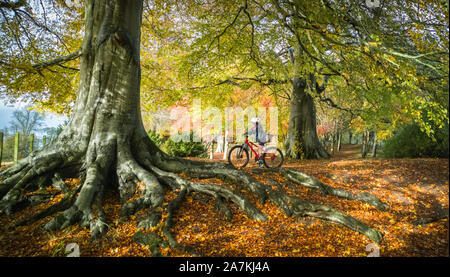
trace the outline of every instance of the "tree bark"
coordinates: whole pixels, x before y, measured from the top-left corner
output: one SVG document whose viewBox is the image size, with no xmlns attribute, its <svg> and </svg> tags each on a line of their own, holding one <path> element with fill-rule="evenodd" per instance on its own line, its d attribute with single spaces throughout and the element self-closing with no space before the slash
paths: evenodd
<svg viewBox="0 0 450 277">
<path fill-rule="evenodd" d="M 333 156 L 334 154 L 335 137 L 334 131 L 331 137 L 330 150 L 330 155 Z"/>
<path fill-rule="evenodd" d="M 377 141 L 376 136 L 377 134 L 374 130 L 373 137 L 372 153 L 372 156 L 371 154 L 372 158 L 375 158 L 376 157 L 377 145 Z"/>
<path fill-rule="evenodd" d="M 224 138 L 221 134 L 220 136 L 217 136 L 217 145 L 215 151 L 215 153 L 223 153 L 224 149 Z"/>
<path fill-rule="evenodd" d="M 286 144 L 286 155 L 297 159 L 304 158 L 308 159 L 323 158 L 329 158 L 330 156 L 320 142 L 316 130 L 316 112 L 313 98 L 306 90 L 306 82 L 304 78 L 296 77 L 293 82 L 293 92 L 291 97 L 289 121 Z"/>
<path fill-rule="evenodd" d="M 342 134 L 341 130 L 339 125 L 338 124 L 337 137 L 337 151 L 340 151 L 341 149 L 341 143 L 342 137 L 341 139 Z"/>
<path fill-rule="evenodd" d="M 225 131 L 224 141 L 224 145 L 223 160 L 226 160 L 227 159 L 228 151 L 228 130 Z"/>
<path fill-rule="evenodd" d="M 368 150 L 368 144 L 369 140 L 368 133 L 367 131 L 364 131 L 362 137 L 363 135 L 362 140 L 362 158 L 366 158 Z"/>
</svg>

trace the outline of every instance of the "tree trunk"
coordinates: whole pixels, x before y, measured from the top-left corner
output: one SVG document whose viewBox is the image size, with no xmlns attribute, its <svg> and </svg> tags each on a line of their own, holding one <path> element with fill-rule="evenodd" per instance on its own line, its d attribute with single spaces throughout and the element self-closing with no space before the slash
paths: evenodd
<svg viewBox="0 0 450 277">
<path fill-rule="evenodd" d="M 362 137 L 363 135 L 362 140 L 362 158 L 366 158 L 368 150 L 369 136 L 368 132 L 366 131 L 364 131 Z"/>
<path fill-rule="evenodd" d="M 306 91 L 306 81 L 302 78 L 296 77 L 293 82 L 293 92 L 291 98 L 289 122 L 286 144 L 286 155 L 297 159 L 304 158 L 308 159 L 321 158 L 329 158 L 330 156 L 320 142 L 316 130 L 316 114 L 313 97 Z"/>
<path fill-rule="evenodd" d="M 210 149 L 209 148 L 210 152 L 209 159 L 213 159 L 214 157 L 214 140 L 211 140 Z"/>
<path fill-rule="evenodd" d="M 347 131 L 349 132 L 349 143 L 351 146 L 352 142 L 352 137 L 353 135 L 351 131 Z"/>
<path fill-rule="evenodd" d="M 217 136 L 217 146 L 215 152 L 216 153 L 223 153 L 224 149 L 224 137 L 220 135 L 221 136 Z"/>
<path fill-rule="evenodd" d="M 377 141 L 376 136 L 377 134 L 374 130 L 373 137 L 372 153 L 372 158 L 375 158 L 376 156 L 377 145 Z"/>
<path fill-rule="evenodd" d="M 29 153 L 28 151 L 29 155 L 32 151 L 33 153 L 34 145 L 34 134 L 30 134 L 29 139 Z"/>
<path fill-rule="evenodd" d="M 334 155 L 334 151 L 335 139 L 335 135 L 333 132 L 331 139 L 330 153 L 332 157 Z"/>
<path fill-rule="evenodd" d="M 224 145 L 223 160 L 226 160 L 227 159 L 228 151 L 228 130 L 225 131 L 224 141 Z"/>
<path fill-rule="evenodd" d="M 103 233 L 107 228 L 100 208 L 93 209 L 93 203 L 102 201 L 103 187 L 106 183 L 118 184 L 122 199 L 126 200 L 128 195 L 125 191 L 131 187 L 132 180 L 138 179 L 151 185 L 149 201 L 153 205 L 159 205 L 162 201 L 162 190 L 154 176 L 144 172 L 141 165 L 135 159 L 134 146 L 141 144 L 142 138 L 148 138 L 142 124 L 140 113 L 140 32 L 142 8 L 142 1 L 121 1 L 91 0 L 86 2 L 85 36 L 81 47 L 80 66 L 80 81 L 75 104 L 70 121 L 56 140 L 39 152 L 34 152 L 4 174 L 11 177 L 3 181 L 0 196 L 4 196 L 1 202 L 1 209 L 7 213 L 11 212 L 19 198 L 19 191 L 28 182 L 37 179 L 50 177 L 56 172 L 82 172 L 83 182 L 79 195 L 71 208 L 47 224 L 45 228 L 54 229 L 64 227 L 77 220 L 89 225 L 94 233 Z M 153 144 L 151 154 L 155 154 L 157 148 Z M 146 144 L 152 144 L 147 139 Z M 107 178 L 111 175 L 117 178 Z"/>
<path fill-rule="evenodd" d="M 337 151 L 340 151 L 341 149 L 341 143 L 342 137 L 341 139 L 342 133 L 340 128 L 338 125 L 337 138 Z"/>
</svg>

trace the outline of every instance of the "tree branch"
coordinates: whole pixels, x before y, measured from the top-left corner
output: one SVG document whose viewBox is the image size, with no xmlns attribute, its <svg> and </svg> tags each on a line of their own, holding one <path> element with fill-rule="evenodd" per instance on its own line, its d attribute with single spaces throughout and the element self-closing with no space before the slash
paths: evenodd
<svg viewBox="0 0 450 277">
<path fill-rule="evenodd" d="M 39 63 L 32 66 L 34 69 L 38 70 L 52 66 L 57 65 L 61 65 L 61 64 L 78 58 L 81 54 L 81 50 L 80 49 L 68 55 L 56 58 L 56 59 Z"/>
<path fill-rule="evenodd" d="M 327 97 L 323 97 L 320 95 L 318 96 L 319 100 L 319 101 L 327 103 L 330 107 L 338 109 L 350 113 L 351 116 L 353 116 L 355 115 L 352 110 L 345 108 L 344 108 L 340 106 L 335 103 L 334 102 L 331 98 Z"/>
<path fill-rule="evenodd" d="M 26 0 L 20 0 L 16 2 L 15 2 L 4 0 L 5 1 L 0 1 L 0 8 L 15 9 L 26 5 Z"/>
<path fill-rule="evenodd" d="M 244 8 L 242 5 L 238 10 L 238 11 L 232 22 L 225 27 L 222 31 L 222 32 L 215 36 L 208 47 L 208 50 L 206 51 L 210 51 L 209 50 L 215 41 L 216 40 L 218 40 L 221 36 L 225 34 L 227 30 L 235 24 L 242 10 L 243 12 Z"/>
</svg>

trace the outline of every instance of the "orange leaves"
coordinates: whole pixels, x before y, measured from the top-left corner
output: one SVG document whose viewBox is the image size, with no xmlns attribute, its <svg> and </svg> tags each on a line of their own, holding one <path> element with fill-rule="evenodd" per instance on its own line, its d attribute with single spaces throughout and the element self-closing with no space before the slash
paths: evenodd
<svg viewBox="0 0 450 277">
<path fill-rule="evenodd" d="M 380 211 L 365 203 L 325 196 L 294 184 L 287 185 L 284 179 L 277 173 L 263 171 L 261 174 L 252 174 L 251 169 L 245 170 L 256 179 L 269 185 L 274 190 L 279 188 L 266 182 L 268 178 L 278 181 L 286 193 L 332 206 L 381 230 L 385 236 L 383 241 L 379 246 L 381 256 L 426 256 L 445 255 L 445 243 L 448 243 L 448 219 L 421 227 L 413 226 L 412 222 L 422 215 L 426 209 L 432 209 L 435 200 L 448 208 L 448 163 L 444 160 L 426 161 L 434 165 L 424 166 L 424 161 L 407 160 L 403 161 L 375 160 L 347 160 L 340 162 L 324 161 L 291 162 L 286 165 L 314 176 L 331 186 L 344 188 L 355 193 L 367 191 L 390 203 L 392 210 L 384 212 Z M 198 249 L 207 256 L 358 256 L 365 257 L 370 254 L 365 247 L 372 242 L 358 233 L 337 225 L 307 217 L 302 219 L 288 218 L 270 202 L 261 207 L 253 201 L 268 217 L 268 221 L 263 223 L 249 220 L 238 209 L 233 209 L 233 219 L 231 223 L 221 222 L 213 212 L 205 210 L 209 204 L 205 206 L 198 206 L 196 201 L 188 201 L 185 207 L 178 212 L 181 217 L 176 225 L 174 232 L 178 234 L 181 241 Z M 411 181 L 416 183 L 417 175 L 421 175 L 417 184 L 422 189 L 412 193 L 407 184 Z M 417 238 L 422 234 L 431 238 L 418 244 Z M 329 173 L 337 177 L 338 181 L 332 180 L 327 177 Z M 199 219 L 208 218 L 207 222 L 200 224 Z M 205 216 L 196 216 L 195 211 Z M 427 186 L 426 181 L 433 182 Z M 420 172 L 413 175 L 409 172 Z M 440 193 L 433 192 L 438 188 Z"/>
<path fill-rule="evenodd" d="M 315 177 L 330 186 L 341 188 L 357 193 L 365 191 L 373 194 L 392 206 L 390 211 L 380 211 L 362 202 L 342 199 L 332 196 L 325 196 L 320 193 L 286 181 L 279 173 L 262 170 L 258 175 L 249 168 L 245 171 L 274 190 L 280 189 L 266 180 L 270 179 L 279 183 L 284 192 L 290 195 L 331 206 L 383 232 L 384 238 L 379 246 L 380 256 L 445 256 L 448 243 L 448 218 L 425 225 L 413 225 L 415 221 L 433 213 L 439 207 L 448 209 L 449 201 L 448 160 L 431 159 L 361 160 L 362 159 L 341 159 L 302 161 L 290 161 L 285 165 Z M 217 179 L 201 180 L 194 179 L 195 182 L 205 182 L 238 190 L 268 216 L 267 222 L 259 222 L 248 218 L 235 204 L 224 201 L 234 216 L 229 223 L 216 212 L 214 198 L 195 193 L 188 195 L 174 215 L 174 226 L 171 231 L 178 243 L 206 256 L 296 256 L 300 257 L 313 256 L 357 256 L 366 257 L 369 253 L 365 248 L 372 242 L 364 236 L 339 225 L 309 217 L 298 218 L 288 217 L 270 201 L 261 206 L 255 196 L 249 192 L 241 190 L 238 185 Z M 105 194 L 104 208 L 110 229 L 105 237 L 96 242 L 91 242 L 89 229 L 79 230 L 77 225 L 61 231 L 46 233 L 39 227 L 48 222 L 49 218 L 42 219 L 28 226 L 24 226 L 11 230 L 7 228 L 15 221 L 42 210 L 61 199 L 61 194 L 56 195 L 50 202 L 25 209 L 12 217 L 0 216 L 0 256 L 51 256 L 57 249 L 70 243 L 78 243 L 81 256 L 151 256 L 150 247 L 138 244 L 133 239 L 138 223 L 147 212 L 142 211 L 123 222 L 119 221 L 120 206 L 118 196 L 111 190 Z M 166 219 L 167 203 L 177 196 L 176 192 L 166 191 L 161 222 Z M 167 256 L 186 256 L 190 255 L 175 249 L 160 247 L 161 254 Z M 161 224 L 146 231 L 161 235 Z M 69 180 L 68 186 L 73 187 L 78 180 Z"/>
</svg>

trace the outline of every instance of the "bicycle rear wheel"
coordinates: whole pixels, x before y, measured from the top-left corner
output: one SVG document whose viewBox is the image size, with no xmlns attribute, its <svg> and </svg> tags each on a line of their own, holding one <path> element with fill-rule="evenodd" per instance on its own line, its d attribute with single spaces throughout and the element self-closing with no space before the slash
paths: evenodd
<svg viewBox="0 0 450 277">
<path fill-rule="evenodd" d="M 270 147 L 266 149 L 265 150 L 263 156 L 262 156 L 264 164 L 267 168 L 280 168 L 284 161 L 284 157 L 281 150 L 275 147 Z"/>
<path fill-rule="evenodd" d="M 240 144 L 231 148 L 228 155 L 228 162 L 237 169 L 245 167 L 248 164 L 249 160 L 249 155 L 247 149 L 243 148 Z"/>
</svg>

